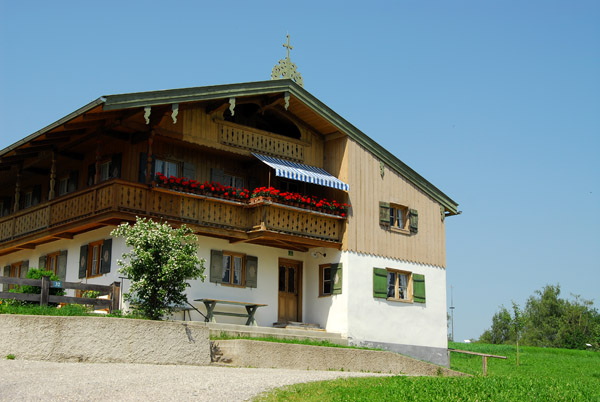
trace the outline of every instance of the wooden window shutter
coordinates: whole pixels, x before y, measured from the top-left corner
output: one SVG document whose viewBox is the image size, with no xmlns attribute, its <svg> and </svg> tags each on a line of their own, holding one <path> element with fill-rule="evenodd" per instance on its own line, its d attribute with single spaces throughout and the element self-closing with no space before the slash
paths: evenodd
<svg viewBox="0 0 600 402">
<path fill-rule="evenodd" d="M 67 186 L 67 191 L 70 192 L 76 191 L 78 187 L 79 173 L 79 172 L 80 171 L 74 170 L 69 173 L 69 176 Z"/>
<path fill-rule="evenodd" d="M 122 157 L 122 153 L 112 154 L 111 159 L 110 169 L 109 176 L 111 178 L 119 178 L 121 177 Z"/>
<path fill-rule="evenodd" d="M 218 283 L 222 282 L 223 258 L 223 254 L 221 250 L 211 250 L 210 273 L 210 282 Z"/>
<path fill-rule="evenodd" d="M 246 287 L 253 288 L 257 288 L 257 275 L 258 261 L 258 257 L 254 256 L 246 256 Z"/>
<path fill-rule="evenodd" d="M 40 256 L 38 262 L 38 268 L 44 270 L 45 270 L 46 256 L 47 255 L 42 255 L 44 256 Z"/>
<path fill-rule="evenodd" d="M 79 265 L 79 269 L 78 278 L 85 278 L 87 273 L 88 247 L 87 243 L 86 245 L 81 246 L 80 251 Z"/>
<path fill-rule="evenodd" d="M 214 182 L 218 183 L 223 184 L 225 174 L 223 170 L 215 168 L 211 168 L 211 181 Z"/>
<path fill-rule="evenodd" d="M 390 225 L 390 204 L 386 202 L 379 202 L 379 221 L 381 225 L 388 226 Z"/>
<path fill-rule="evenodd" d="M 420 274 L 413 274 L 413 294 L 414 302 L 421 303 L 426 303 L 425 282 L 425 276 Z"/>
<path fill-rule="evenodd" d="M 380 298 L 387 299 L 387 270 L 380 268 L 373 268 L 373 298 Z"/>
<path fill-rule="evenodd" d="M 26 278 L 29 268 L 29 260 L 27 260 L 22 262 L 20 272 L 20 278 Z"/>
<path fill-rule="evenodd" d="M 194 164 L 192 163 L 184 162 L 183 165 L 183 177 L 184 177 L 191 180 L 196 180 L 196 168 Z"/>
<path fill-rule="evenodd" d="M 343 275 L 342 262 L 337 264 L 331 264 L 330 268 L 331 270 L 331 277 L 333 282 L 332 289 L 332 294 L 336 295 L 342 293 L 342 283 Z"/>
<path fill-rule="evenodd" d="M 58 260 L 57 275 L 61 281 L 66 281 L 67 256 L 67 250 L 63 250 L 59 252 Z"/>
<path fill-rule="evenodd" d="M 10 275 L 10 265 L 8 265 L 3 268 L 3 277 L 9 277 Z M 3 290 L 4 292 L 8 292 L 10 284 L 3 284 Z"/>
<path fill-rule="evenodd" d="M 101 256 L 100 273 L 102 274 L 109 273 L 111 268 L 112 250 L 112 239 L 107 239 L 103 241 L 101 252 Z"/>
<path fill-rule="evenodd" d="M 415 209 L 410 209 L 409 212 L 410 228 L 410 232 L 414 234 L 418 232 L 418 211 Z"/>
</svg>

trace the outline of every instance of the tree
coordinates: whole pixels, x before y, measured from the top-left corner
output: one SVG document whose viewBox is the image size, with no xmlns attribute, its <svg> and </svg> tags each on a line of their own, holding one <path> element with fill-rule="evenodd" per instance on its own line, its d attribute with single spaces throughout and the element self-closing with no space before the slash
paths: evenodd
<svg viewBox="0 0 600 402">
<path fill-rule="evenodd" d="M 560 287 L 557 283 L 556 287 L 552 285 L 547 285 L 541 290 L 535 290 L 537 297 L 533 295 L 527 300 L 524 313 L 526 322 L 523 334 L 523 343 L 534 346 L 560 347 L 557 341 L 557 337 L 560 320 L 565 308 L 565 300 L 560 298 Z"/>
<path fill-rule="evenodd" d="M 204 260 L 197 256 L 197 240 L 191 229 L 184 225 L 176 229 L 172 228 L 168 223 L 156 222 L 149 219 L 137 217 L 135 225 L 121 224 L 111 232 L 112 236 L 125 238 L 127 247 L 131 247 L 131 251 L 123 253 L 123 260 L 118 260 L 118 265 L 122 267 L 119 272 L 127 276 L 131 281 L 130 291 L 124 294 L 124 298 L 128 301 L 144 316 L 151 319 L 157 320 L 167 313 L 171 312 L 173 308 L 186 302 L 185 289 L 190 286 L 187 280 L 200 278 L 204 282 Z"/>
<path fill-rule="evenodd" d="M 490 329 L 485 331 L 480 337 L 480 341 L 486 343 L 499 344 L 506 343 L 512 340 L 512 319 L 509 311 L 502 305 L 499 312 L 495 313 L 492 319 L 492 325 Z"/>
</svg>

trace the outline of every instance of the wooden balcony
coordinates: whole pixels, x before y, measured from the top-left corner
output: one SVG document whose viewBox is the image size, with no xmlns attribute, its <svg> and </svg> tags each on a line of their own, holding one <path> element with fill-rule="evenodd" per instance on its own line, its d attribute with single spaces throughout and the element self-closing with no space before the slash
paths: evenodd
<svg viewBox="0 0 600 402">
<path fill-rule="evenodd" d="M 60 239 L 69 238 L 84 232 L 105 226 L 134 221 L 136 216 L 146 216 L 169 221 L 175 225 L 186 224 L 198 234 L 228 239 L 231 243 L 244 242 L 301 251 L 305 251 L 312 247 L 327 247 L 340 248 L 345 219 L 337 216 L 271 202 L 259 202 L 254 204 L 180 192 L 161 188 L 152 188 L 145 185 L 118 180 L 112 180 L 9 215 L 0 219 L 0 256 L 22 249 L 32 249 L 41 244 Z"/>
<path fill-rule="evenodd" d="M 230 122 L 221 121 L 218 123 L 219 137 L 219 142 L 222 144 L 244 149 L 263 154 L 304 162 L 305 146 L 301 141 L 271 133 L 257 129 L 253 129 Z"/>
</svg>

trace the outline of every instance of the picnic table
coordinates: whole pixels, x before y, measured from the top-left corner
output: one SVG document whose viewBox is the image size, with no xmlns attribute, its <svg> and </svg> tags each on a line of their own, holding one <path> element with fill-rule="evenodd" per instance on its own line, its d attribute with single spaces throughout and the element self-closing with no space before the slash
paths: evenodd
<svg viewBox="0 0 600 402">
<path fill-rule="evenodd" d="M 244 302 L 204 298 L 202 299 L 196 299 L 193 301 L 203 302 L 207 309 L 206 322 L 216 322 L 214 315 L 230 316 L 247 318 L 245 325 L 250 325 L 257 326 L 256 322 L 254 318 L 256 311 L 259 307 L 267 306 L 267 304 L 250 303 Z M 246 313 L 236 313 L 220 311 L 214 311 L 217 304 L 245 307 Z"/>
</svg>

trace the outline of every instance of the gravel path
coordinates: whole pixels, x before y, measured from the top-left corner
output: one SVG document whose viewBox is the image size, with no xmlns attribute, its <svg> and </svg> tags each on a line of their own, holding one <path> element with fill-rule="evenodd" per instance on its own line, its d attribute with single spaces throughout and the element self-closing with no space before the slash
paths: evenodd
<svg viewBox="0 0 600 402">
<path fill-rule="evenodd" d="M 223 402 L 247 400 L 266 390 L 290 384 L 355 376 L 369 376 L 377 374 L 328 371 L 320 371 L 250 368 L 237 368 L 213 366 L 163 366 L 143 364 L 101 363 L 61 363 L 41 361 L 9 360 L 1 359 L 0 364 L 0 401 L 146 401 L 216 401 Z"/>
</svg>

